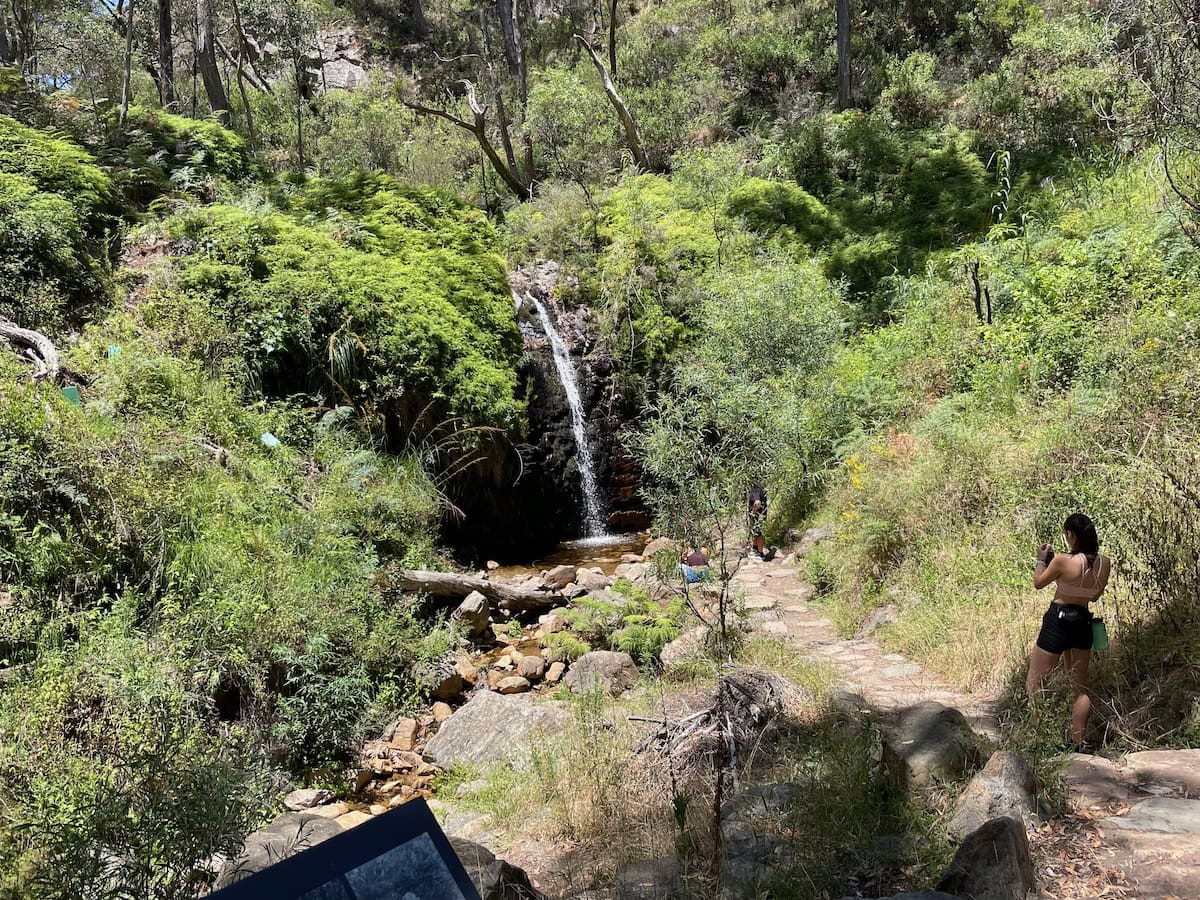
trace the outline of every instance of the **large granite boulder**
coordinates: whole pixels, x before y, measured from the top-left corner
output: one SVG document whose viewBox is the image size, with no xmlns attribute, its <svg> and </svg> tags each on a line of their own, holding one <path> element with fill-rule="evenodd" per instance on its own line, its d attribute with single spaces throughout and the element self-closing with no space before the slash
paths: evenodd
<svg viewBox="0 0 1200 900">
<path fill-rule="evenodd" d="M 610 695 L 618 695 L 632 686 L 639 676 L 637 665 L 628 653 L 614 651 L 593 651 L 582 656 L 574 663 L 564 680 L 573 693 L 580 694 L 585 693 L 598 687 Z"/>
<path fill-rule="evenodd" d="M 976 900 L 1022 900 L 1036 887 L 1029 844 L 1024 824 L 1016 819 L 998 816 L 967 836 L 960 845 L 949 867 L 935 886 L 937 890 Z"/>
<path fill-rule="evenodd" d="M 463 838 L 449 837 L 451 845 L 483 900 L 544 900 L 545 895 L 533 886 L 527 874 L 521 869 L 497 857 L 483 846 Z"/>
<path fill-rule="evenodd" d="M 425 756 L 444 769 L 456 764 L 473 767 L 480 767 L 501 761 L 518 762 L 528 758 L 531 746 L 543 736 L 559 733 L 569 725 L 572 716 L 563 704 L 554 702 L 536 703 L 529 694 L 502 695 L 491 691 L 477 691 L 469 702 L 455 712 L 441 727 L 437 735 L 426 745 Z"/>
<path fill-rule="evenodd" d="M 1026 761 L 1018 755 L 1009 751 L 1001 750 L 993 754 L 983 769 L 974 776 L 959 799 L 954 813 L 948 824 L 949 833 L 962 838 L 990 820 L 1002 816 L 1008 816 L 1030 825 L 1039 819 L 1036 795 L 1036 779 L 1033 771 Z"/>
<path fill-rule="evenodd" d="M 265 869 L 280 861 L 318 844 L 342 832 L 342 826 L 328 818 L 311 812 L 285 812 L 267 826 L 252 833 L 246 838 L 242 851 L 225 862 L 218 874 L 213 888 L 219 889 Z"/>
<path fill-rule="evenodd" d="M 982 751 L 981 741 L 961 712 L 933 701 L 927 701 L 899 711 L 891 716 L 885 727 L 885 755 L 893 769 L 903 776 L 909 786 L 918 789 L 931 788 L 940 783 L 959 780 L 970 774 L 981 763 Z"/>
</svg>

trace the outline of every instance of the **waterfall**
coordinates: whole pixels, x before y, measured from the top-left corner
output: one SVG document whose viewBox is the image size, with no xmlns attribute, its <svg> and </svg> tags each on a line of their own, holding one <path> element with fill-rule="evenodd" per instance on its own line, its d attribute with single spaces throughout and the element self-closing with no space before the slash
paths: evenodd
<svg viewBox="0 0 1200 900">
<path fill-rule="evenodd" d="M 585 506 L 585 536 L 589 538 L 605 537 L 603 505 L 595 471 L 594 462 L 585 426 L 585 418 L 575 370 L 567 348 L 543 304 L 528 292 L 524 296 L 533 304 L 551 347 L 555 366 L 569 405 L 572 427 L 577 448 L 577 463 L 580 474 Z"/>
</svg>

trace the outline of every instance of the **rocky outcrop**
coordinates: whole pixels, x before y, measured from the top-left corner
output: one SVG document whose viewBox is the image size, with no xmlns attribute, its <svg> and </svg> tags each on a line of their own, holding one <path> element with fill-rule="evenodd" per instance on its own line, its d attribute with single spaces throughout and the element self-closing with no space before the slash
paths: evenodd
<svg viewBox="0 0 1200 900">
<path fill-rule="evenodd" d="M 1101 833 L 1115 850 L 1115 861 L 1132 883 L 1140 899 L 1157 900 L 1195 896 L 1200 882 L 1200 799 L 1156 798 L 1137 803 L 1125 814 L 1102 819 L 1097 823 Z"/>
<path fill-rule="evenodd" d="M 531 746 L 542 737 L 560 733 L 570 723 L 570 714 L 561 702 L 535 703 L 528 694 L 507 696 L 491 691 L 479 691 L 443 724 L 437 734 L 425 747 L 425 755 L 439 766 L 448 767 L 456 764 L 477 768 L 504 761 L 518 763 L 528 758 Z"/>
<path fill-rule="evenodd" d="M 1026 761 L 1013 752 L 1002 750 L 993 754 L 983 769 L 974 776 L 960 797 L 948 826 L 951 834 L 962 837 L 976 830 L 988 821 L 1001 816 L 1011 817 L 1028 825 L 1036 823 L 1039 818 L 1036 796 L 1036 779 L 1033 771 Z"/>
<path fill-rule="evenodd" d="M 999 817 L 988 822 L 967 836 L 960 845 L 952 862 L 936 886 L 936 890 L 976 900 L 1025 900 L 1027 893 L 1035 888 L 1034 874 L 1026 828 L 1019 820 L 1006 817 Z"/>
<path fill-rule="evenodd" d="M 614 696 L 624 692 L 637 680 L 639 674 L 637 665 L 629 654 L 615 651 L 593 651 L 582 656 L 574 663 L 564 680 L 573 693 L 580 694 L 598 688 L 609 694 Z"/>
<path fill-rule="evenodd" d="M 485 847 L 466 839 L 453 836 L 449 838 L 451 845 L 479 894 L 482 900 L 544 900 L 544 895 L 534 887 L 527 874 L 521 869 L 497 857 Z"/>
<path fill-rule="evenodd" d="M 224 863 L 213 886 L 219 889 L 265 869 L 280 861 L 318 844 L 343 831 L 342 826 L 329 818 L 309 812 L 288 812 L 279 816 L 267 826 L 252 833 L 247 837 L 241 852 Z"/>
</svg>

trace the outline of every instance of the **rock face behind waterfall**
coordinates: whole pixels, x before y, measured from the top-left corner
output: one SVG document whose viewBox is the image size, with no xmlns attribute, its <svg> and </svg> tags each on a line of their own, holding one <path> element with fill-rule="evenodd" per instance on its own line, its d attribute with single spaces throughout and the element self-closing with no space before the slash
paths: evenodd
<svg viewBox="0 0 1200 900">
<path fill-rule="evenodd" d="M 528 428 L 522 443 L 478 470 L 453 498 L 467 517 L 451 527 L 447 539 L 483 558 L 529 558 L 563 540 L 584 533 L 584 507 L 569 405 L 554 364 L 552 350 L 532 304 L 525 303 L 517 312 L 527 358 L 521 374 L 528 400 Z M 573 292 L 575 287 L 554 262 L 544 262 L 509 275 L 515 296 L 522 297 L 527 291 L 542 302 L 570 353 L 576 373 L 599 485 L 610 512 L 607 527 L 611 532 L 637 530 L 649 524 L 636 493 L 637 470 L 616 438 L 628 424 L 628 413 L 612 390 L 613 360 L 599 338 L 597 324 L 587 306 L 565 309 L 556 294 Z"/>
</svg>

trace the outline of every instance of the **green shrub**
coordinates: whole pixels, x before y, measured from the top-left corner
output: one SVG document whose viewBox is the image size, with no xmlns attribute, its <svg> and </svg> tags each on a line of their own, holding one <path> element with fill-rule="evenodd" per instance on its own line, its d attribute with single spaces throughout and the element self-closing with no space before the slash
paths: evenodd
<svg viewBox="0 0 1200 900">
<path fill-rule="evenodd" d="M 934 77 L 935 59 L 930 53 L 918 52 L 903 59 L 889 62 L 887 70 L 888 83 L 881 96 L 881 104 L 902 124 L 911 128 L 930 127 L 943 116 L 943 110 L 946 104 L 946 96 Z"/>
<path fill-rule="evenodd" d="M 813 247 L 828 243 L 837 237 L 841 230 L 836 218 L 817 200 L 801 188 L 787 183 L 751 178 L 740 183 L 729 193 L 728 206 L 731 213 L 742 218 L 750 229 L 760 234 L 777 237 L 788 243 L 803 242 Z"/>
</svg>

